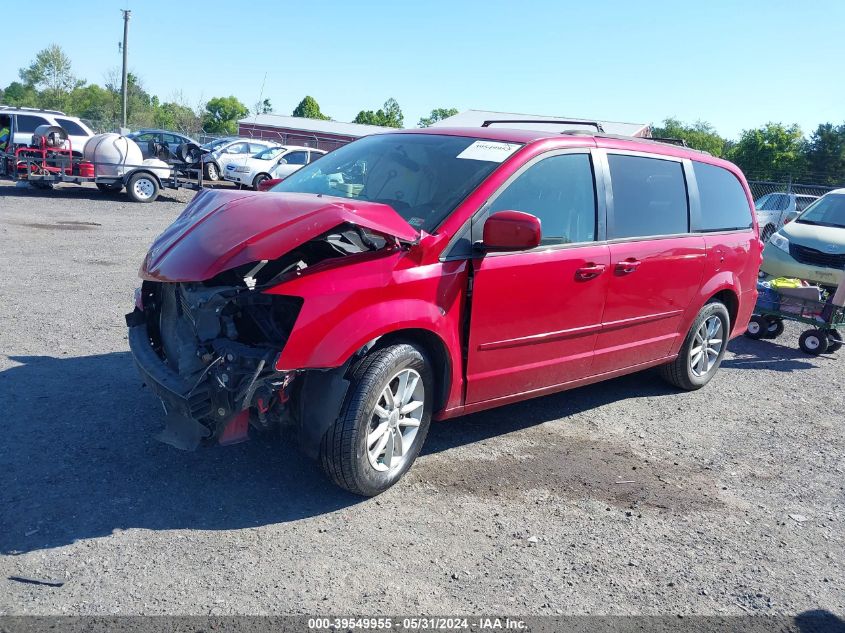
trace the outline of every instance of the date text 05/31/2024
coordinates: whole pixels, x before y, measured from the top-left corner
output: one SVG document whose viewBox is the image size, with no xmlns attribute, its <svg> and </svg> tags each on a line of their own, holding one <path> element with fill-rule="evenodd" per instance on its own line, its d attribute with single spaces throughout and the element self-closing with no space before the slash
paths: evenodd
<svg viewBox="0 0 845 633">
<path fill-rule="evenodd" d="M 319 617 L 308 619 L 308 629 L 314 631 L 359 630 L 434 631 L 486 630 L 507 630 L 516 631 L 525 630 L 526 624 L 523 620 L 497 617 L 478 617 L 474 618 L 458 617 L 406 617 L 401 619 L 386 617 Z"/>
</svg>

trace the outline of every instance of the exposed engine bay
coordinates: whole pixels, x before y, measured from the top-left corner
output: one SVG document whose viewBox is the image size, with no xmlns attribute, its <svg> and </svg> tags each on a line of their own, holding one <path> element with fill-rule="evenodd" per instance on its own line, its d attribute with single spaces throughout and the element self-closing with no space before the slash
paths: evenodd
<svg viewBox="0 0 845 633">
<path fill-rule="evenodd" d="M 298 388 L 295 382 L 298 372 L 280 372 L 275 369 L 276 362 L 290 335 L 302 305 L 302 298 L 265 293 L 271 288 L 312 266 L 331 259 L 380 250 L 393 243 L 357 226 L 346 224 L 304 243 L 278 259 L 251 263 L 225 271 L 204 282 L 172 282 L 144 281 L 136 301 L 136 309 L 126 317 L 130 330 L 130 342 L 144 381 L 161 399 L 167 414 L 167 426 L 157 439 L 187 451 L 215 441 L 225 445 L 246 439 L 249 427 L 264 431 L 297 424 L 296 407 L 290 405 Z"/>
</svg>

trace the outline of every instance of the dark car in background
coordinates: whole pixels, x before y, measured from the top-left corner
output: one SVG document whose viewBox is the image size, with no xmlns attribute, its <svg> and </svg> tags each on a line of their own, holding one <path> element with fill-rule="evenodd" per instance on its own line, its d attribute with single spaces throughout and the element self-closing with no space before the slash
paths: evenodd
<svg viewBox="0 0 845 633">
<path fill-rule="evenodd" d="M 170 131 L 161 129 L 141 129 L 137 131 L 127 135 L 127 137 L 135 141 L 139 146 L 145 159 L 150 158 L 161 158 L 161 153 L 169 153 L 175 157 L 178 146 L 184 143 L 191 143 L 199 145 L 195 140 L 185 135 Z"/>
</svg>

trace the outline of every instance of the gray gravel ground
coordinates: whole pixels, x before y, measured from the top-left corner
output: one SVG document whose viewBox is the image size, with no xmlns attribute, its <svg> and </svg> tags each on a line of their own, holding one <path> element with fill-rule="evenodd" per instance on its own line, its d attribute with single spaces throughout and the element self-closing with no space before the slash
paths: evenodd
<svg viewBox="0 0 845 633">
<path fill-rule="evenodd" d="M 715 381 L 697 393 L 677 393 L 648 372 L 435 425 L 420 459 L 404 481 L 374 500 L 360 500 L 333 487 L 315 466 L 290 446 L 268 440 L 186 454 L 152 440 L 164 414 L 156 399 L 140 385 L 128 351 L 123 315 L 131 306 L 137 268 L 151 239 L 179 214 L 190 194 L 170 192 L 155 204 L 141 205 L 88 188 L 66 186 L 49 193 L 18 188 L 0 182 L 0 398 L 4 428 L 0 451 L 0 614 L 470 613 L 555 614 L 793 614 L 814 608 L 845 614 L 843 359 L 807 357 L 797 349 L 798 328 L 790 326 L 778 343 L 735 340 Z M 61 587 L 22 584 L 9 576 L 61 580 Z"/>
</svg>

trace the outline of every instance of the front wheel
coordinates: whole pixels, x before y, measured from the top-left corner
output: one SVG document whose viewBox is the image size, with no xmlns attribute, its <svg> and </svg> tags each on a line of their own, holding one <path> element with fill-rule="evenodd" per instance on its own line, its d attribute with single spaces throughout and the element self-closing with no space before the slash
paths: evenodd
<svg viewBox="0 0 845 633">
<path fill-rule="evenodd" d="M 136 173 L 130 177 L 126 185 L 127 193 L 129 197 L 132 201 L 146 203 L 154 201 L 158 196 L 160 189 L 158 182 L 153 176 L 147 173 Z"/>
<path fill-rule="evenodd" d="M 258 190 L 260 184 L 270 179 L 270 176 L 266 174 L 259 174 L 254 178 L 253 185 L 253 189 Z"/>
<path fill-rule="evenodd" d="M 353 370 L 349 394 L 339 417 L 323 438 L 320 450 L 321 465 L 330 478 L 338 485 L 353 493 L 365 496 L 377 495 L 396 483 L 414 462 L 426 437 L 430 423 L 433 403 L 433 377 L 429 362 L 419 349 L 409 344 L 398 344 L 373 351 L 358 363 Z"/>
<path fill-rule="evenodd" d="M 668 364 L 661 366 L 661 376 L 675 386 L 685 390 L 694 390 L 699 389 L 708 383 L 718 370 L 726 350 L 730 331 L 730 316 L 724 304 L 716 300 L 706 303 L 694 321 L 676 359 Z"/>
</svg>

